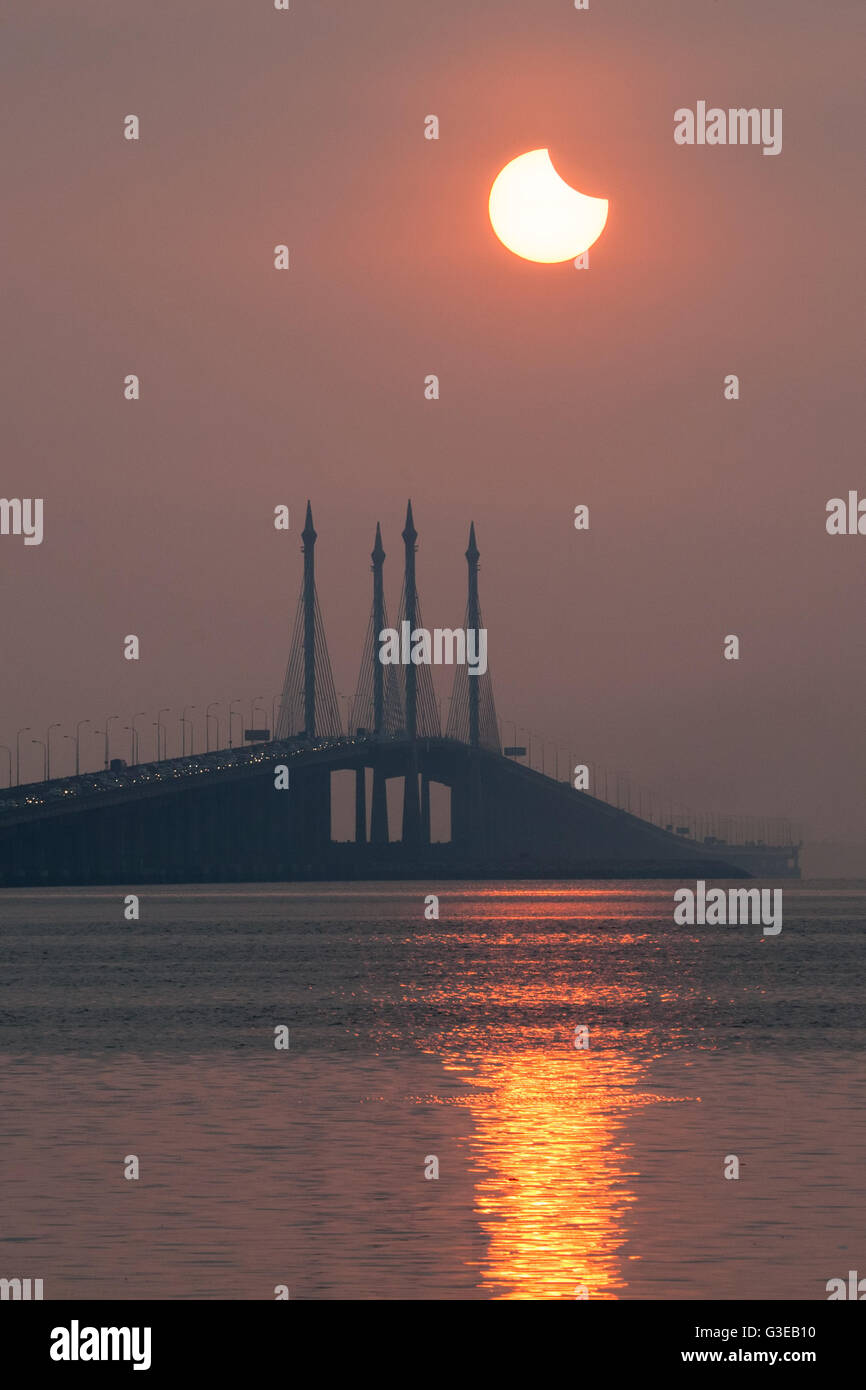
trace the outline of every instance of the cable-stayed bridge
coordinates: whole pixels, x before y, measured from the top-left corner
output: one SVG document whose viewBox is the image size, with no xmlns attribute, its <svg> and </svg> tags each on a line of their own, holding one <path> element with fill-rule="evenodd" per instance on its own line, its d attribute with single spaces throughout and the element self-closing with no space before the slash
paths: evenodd
<svg viewBox="0 0 866 1390">
<path fill-rule="evenodd" d="M 455 663 L 447 726 L 441 729 L 416 580 L 416 532 L 410 503 L 403 532 L 404 576 L 395 634 L 404 656 L 394 664 L 382 662 L 382 634 L 389 630 L 383 579 L 385 553 L 378 525 L 372 551 L 372 605 L 347 732 L 343 728 L 314 581 L 316 533 L 309 503 L 303 533 L 303 577 L 276 727 L 249 745 L 128 766 L 117 759 L 105 771 L 11 787 L 0 793 L 0 885 L 405 878 L 682 878 L 798 875 L 797 848 L 786 825 L 776 843 L 729 843 L 718 834 L 695 835 L 693 824 L 663 826 L 517 761 L 502 751 L 490 669 L 471 670 L 472 637 L 484 632 L 478 585 L 479 553 L 473 524 L 466 553 L 468 580 L 464 630 L 436 630 L 439 646 Z M 336 772 L 354 776 L 354 840 L 337 843 L 332 837 L 332 779 Z M 436 842 L 431 833 L 431 785 L 448 788 L 451 839 Z M 419 659 L 406 659 L 407 640 Z"/>
</svg>

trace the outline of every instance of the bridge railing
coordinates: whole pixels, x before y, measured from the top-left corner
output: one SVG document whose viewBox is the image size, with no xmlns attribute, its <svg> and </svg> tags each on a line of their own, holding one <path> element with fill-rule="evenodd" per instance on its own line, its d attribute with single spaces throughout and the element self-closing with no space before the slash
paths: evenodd
<svg viewBox="0 0 866 1390">
<path fill-rule="evenodd" d="M 507 720 L 499 722 L 503 747 L 523 747 L 526 751 L 514 760 L 570 786 L 579 785 L 594 797 L 671 832 L 698 842 L 745 846 L 794 846 L 802 843 L 802 828 L 788 818 L 698 811 L 687 805 L 674 790 L 653 788 L 635 780 L 629 772 L 611 768 L 595 760 L 590 760 Z M 579 768 L 586 768 L 586 775 L 575 776 Z M 503 736 L 503 722 L 505 734 L 511 731 L 512 739 Z"/>
<path fill-rule="evenodd" d="M 124 765 L 41 782 L 9 786 L 0 790 L 0 814 L 51 805 L 72 804 L 79 800 L 129 788 L 144 788 L 155 785 L 169 786 L 210 773 L 229 771 L 279 756 L 285 758 L 355 742 L 346 736 L 318 737 L 309 741 L 303 736 L 293 736 L 283 740 L 252 743 L 157 761 Z"/>
</svg>

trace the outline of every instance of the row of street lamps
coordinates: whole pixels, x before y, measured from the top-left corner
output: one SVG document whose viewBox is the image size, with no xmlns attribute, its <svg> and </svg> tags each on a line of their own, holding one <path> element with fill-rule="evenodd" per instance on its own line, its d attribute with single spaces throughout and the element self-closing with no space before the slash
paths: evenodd
<svg viewBox="0 0 866 1390">
<path fill-rule="evenodd" d="M 512 745 L 517 745 L 518 734 L 525 737 L 527 751 L 526 755 L 528 766 L 533 767 L 533 737 L 541 751 L 541 770 L 546 773 L 548 745 L 554 750 L 553 764 L 557 781 L 559 777 L 560 746 L 540 738 L 514 721 L 504 721 L 512 729 Z M 179 719 L 181 756 L 195 755 L 195 724 L 187 715 L 198 708 L 194 703 L 183 706 Z M 222 701 L 212 701 L 205 708 L 205 752 L 211 752 L 211 725 L 216 726 L 213 750 L 219 749 L 220 718 L 216 711 L 222 707 Z M 161 716 L 171 712 L 171 707 L 161 707 L 153 724 L 155 753 L 157 762 L 167 757 L 167 730 Z M 46 729 L 44 739 L 31 738 L 30 743 L 42 748 L 43 778 L 50 781 L 52 755 L 51 732 L 62 727 L 59 722 L 53 722 Z M 130 734 L 130 763 L 135 766 L 140 760 L 140 733 L 136 721 L 147 716 L 147 711 L 137 711 L 121 730 Z M 104 729 L 91 728 L 93 734 L 104 739 L 104 769 L 110 768 L 111 725 L 122 716 L 114 713 L 106 716 Z M 63 734 L 64 740 L 73 742 L 75 750 L 75 776 L 81 773 L 81 731 L 93 722 L 89 719 L 76 721 L 74 734 Z M 244 718 L 242 712 L 234 707 L 245 703 L 240 697 L 228 701 L 228 749 L 234 746 L 234 717 Z M 20 785 L 21 736 L 33 730 L 29 725 L 17 730 L 15 744 L 15 785 Z M 257 713 L 267 720 L 267 712 L 261 703 L 263 696 L 257 695 L 249 703 L 251 728 L 255 728 Z M 271 704 L 271 732 L 273 737 L 277 724 L 277 706 L 282 696 L 274 695 Z M 7 753 L 7 785 L 12 785 L 12 750 L 0 744 L 0 751 Z M 350 718 L 350 697 L 341 693 L 340 697 L 346 704 L 347 728 Z M 570 782 L 575 754 L 570 754 L 570 765 L 565 780 Z M 503 732 L 503 720 L 499 719 L 500 737 Z M 617 774 L 617 796 L 621 774 Z"/>
<path fill-rule="evenodd" d="M 744 843 L 751 839 L 780 843 L 796 842 L 800 837 L 799 829 L 779 817 L 772 820 L 719 813 L 696 813 L 670 794 L 634 783 L 629 771 L 613 770 L 589 760 L 586 764 L 590 774 L 588 791 L 592 796 L 658 825 L 669 825 L 676 831 L 689 830 L 697 841 L 711 835 L 730 843 Z M 572 785 L 577 758 L 570 752 L 565 778 L 560 777 L 560 746 L 552 741 L 548 742 L 512 721 L 504 721 L 504 728 L 512 728 L 512 745 L 518 746 L 518 735 L 523 736 L 527 766 L 533 767 L 540 746 L 541 772 L 548 772 L 548 748 L 552 748 L 550 774 Z M 499 720 L 500 738 L 504 745 L 503 720 Z"/>
<path fill-rule="evenodd" d="M 195 724 L 188 714 L 198 708 L 194 703 L 183 706 L 179 719 L 181 756 L 195 755 Z M 30 738 L 29 743 L 42 748 L 43 780 L 51 780 L 52 754 L 56 760 L 57 747 L 52 748 L 51 732 L 62 727 L 61 722 L 53 722 L 45 729 L 45 738 Z M 205 752 L 211 752 L 211 728 L 215 724 L 214 751 L 218 750 L 221 720 L 217 711 L 223 707 L 221 701 L 212 701 L 205 708 Z M 155 754 L 157 762 L 167 756 L 167 729 L 161 715 L 171 712 L 171 707 L 162 707 L 153 722 Z M 130 733 L 130 764 L 139 764 L 141 731 L 137 728 L 137 720 L 147 717 L 147 711 L 137 711 L 120 731 Z M 113 713 L 105 717 L 103 730 L 91 727 L 92 734 L 104 739 L 104 769 L 109 769 L 111 758 L 111 725 L 123 716 Z M 63 739 L 74 744 L 75 776 L 81 773 L 81 733 L 85 727 L 93 724 L 89 718 L 75 722 L 75 734 L 63 734 Z M 31 726 L 24 726 L 16 732 L 14 748 L 14 785 L 21 785 L 22 736 L 33 731 Z M 234 707 L 247 703 L 238 697 L 228 702 L 228 748 L 234 747 L 234 719 L 239 717 L 243 734 L 243 711 Z M 256 728 L 256 715 L 261 715 L 263 724 L 267 721 L 267 710 L 262 704 L 264 697 L 259 694 L 248 703 L 250 713 L 249 728 Z M 7 761 L 7 786 L 12 786 L 13 750 L 5 745 L 0 745 L 0 753 L 5 753 Z M 276 694 L 271 701 L 271 735 L 276 730 L 277 711 L 281 696 Z"/>
<path fill-rule="evenodd" d="M 649 789 L 632 783 L 630 773 L 618 770 L 614 771 L 590 760 L 586 764 L 590 774 L 589 794 L 623 809 L 632 811 L 634 798 L 634 810 L 641 818 L 654 819 L 659 799 L 658 794 Z M 505 747 L 502 730 L 511 727 L 512 735 L 511 745 L 526 747 L 526 763 L 530 768 L 534 768 L 534 757 L 540 751 L 540 769 L 545 775 L 548 771 L 548 747 L 552 750 L 550 757 L 550 772 L 556 779 L 572 784 L 578 760 L 573 752 L 569 753 L 565 776 L 560 776 L 560 757 L 563 750 L 557 742 L 544 739 L 513 721 L 499 719 L 500 739 Z M 671 808 L 668 819 L 693 820 L 693 813 L 682 807 L 677 811 Z M 518 735 L 523 737 L 523 743 L 518 745 Z"/>
</svg>

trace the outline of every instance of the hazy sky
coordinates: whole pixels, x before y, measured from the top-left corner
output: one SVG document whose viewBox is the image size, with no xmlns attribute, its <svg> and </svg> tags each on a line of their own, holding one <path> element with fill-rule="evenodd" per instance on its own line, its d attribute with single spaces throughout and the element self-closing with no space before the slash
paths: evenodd
<svg viewBox="0 0 866 1390">
<path fill-rule="evenodd" d="M 3 496 L 45 498 L 44 544 L 0 536 L 2 679 L 0 742 L 55 721 L 56 771 L 68 769 L 72 720 L 147 711 L 143 732 L 161 707 L 264 694 L 267 706 L 281 685 L 301 573 L 299 534 L 308 495 L 317 521 L 319 591 L 338 691 L 354 689 L 370 601 L 369 549 L 382 520 L 390 611 L 399 600 L 402 516 L 410 494 L 420 535 L 418 583 L 428 626 L 462 623 L 468 520 L 476 522 L 490 663 L 499 714 L 651 785 L 674 776 L 693 807 L 798 817 L 816 837 L 866 838 L 864 724 L 864 538 L 826 535 L 825 502 L 866 486 L 862 433 L 862 4 L 803 0 L 593 1 L 585 13 L 565 1 L 294 0 L 287 14 L 265 0 L 17 0 L 7 13 L 2 49 L 4 212 Z M 509 158 L 542 145 L 573 186 L 610 200 L 609 222 L 584 271 L 519 261 L 494 238 L 486 213 L 490 183 Z M 697 104 L 783 108 L 783 148 L 675 146 L 673 112 Z M 742 637 L 740 662 L 722 660 L 726 633 Z M 291 506 L 292 532 L 272 529 L 276 504 Z M 125 634 L 140 636 L 141 661 L 122 659 Z M 123 400 L 123 378 L 140 375 L 142 400 Z M 740 375 L 741 400 L 723 400 L 725 374 Z M 141 141 L 123 140 L 123 117 L 140 116 Z M 290 271 L 273 270 L 274 245 L 291 247 Z M 590 531 L 573 530 L 575 504 L 590 506 Z M 22 774 L 39 775 L 38 751 L 27 742 Z M 422 138 L 425 115 L 440 117 L 439 142 Z M 440 376 L 441 399 L 424 400 L 426 374 Z"/>
</svg>

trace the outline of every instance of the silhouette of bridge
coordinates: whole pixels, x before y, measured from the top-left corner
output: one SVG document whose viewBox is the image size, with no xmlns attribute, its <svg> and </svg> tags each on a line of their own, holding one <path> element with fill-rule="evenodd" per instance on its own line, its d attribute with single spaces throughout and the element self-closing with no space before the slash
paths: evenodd
<svg viewBox="0 0 866 1390">
<path fill-rule="evenodd" d="M 372 604 L 347 734 L 342 726 L 315 583 L 315 531 L 309 502 L 303 532 L 303 577 L 276 727 L 246 746 L 128 766 L 117 759 L 104 771 L 9 788 L 0 797 L 0 883 L 6 885 L 402 878 L 686 878 L 797 874 L 797 849 L 791 845 L 728 845 L 709 835 L 702 842 L 653 823 L 514 760 L 501 750 L 490 669 L 473 673 L 461 654 L 460 634 L 446 629 L 442 650 L 454 660 L 454 681 L 446 730 L 441 730 L 429 659 L 383 664 L 380 643 L 388 624 L 384 593 L 384 549 L 378 524 L 372 556 Z M 404 577 L 396 631 L 411 637 L 424 632 L 415 567 L 417 535 L 410 502 L 404 530 Z M 339 844 L 332 839 L 331 784 L 335 772 L 354 773 L 355 840 Z M 468 583 L 463 637 L 483 630 L 478 581 L 479 555 L 473 523 L 466 552 Z M 449 789 L 451 840 L 432 842 L 430 788 L 435 782 Z M 396 781 L 402 791 L 399 838 L 390 838 L 388 784 Z"/>
</svg>

